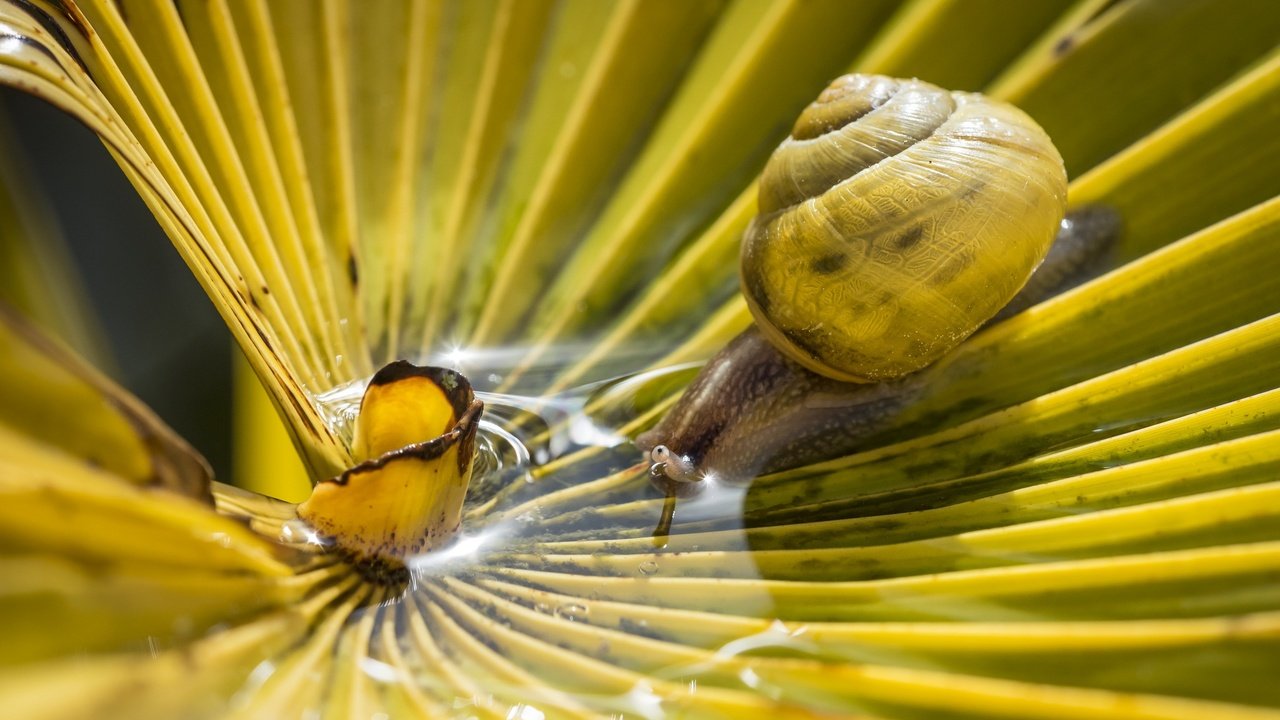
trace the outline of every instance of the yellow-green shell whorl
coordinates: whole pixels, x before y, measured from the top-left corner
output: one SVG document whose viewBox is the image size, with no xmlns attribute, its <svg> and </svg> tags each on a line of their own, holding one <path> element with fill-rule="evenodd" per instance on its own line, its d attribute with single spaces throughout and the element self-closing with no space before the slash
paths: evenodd
<svg viewBox="0 0 1280 720">
<path fill-rule="evenodd" d="M 742 288 L 757 323 L 777 348 L 816 372 L 846 381 L 873 382 L 896 379 L 931 364 L 976 330 L 1015 295 L 1048 251 L 1066 207 L 1066 174 L 1061 157 L 1044 131 L 1020 109 L 977 94 L 950 92 L 920 81 L 850 74 L 836 80 L 802 114 L 763 172 L 759 194 L 759 214 L 744 235 L 741 259 Z"/>
</svg>

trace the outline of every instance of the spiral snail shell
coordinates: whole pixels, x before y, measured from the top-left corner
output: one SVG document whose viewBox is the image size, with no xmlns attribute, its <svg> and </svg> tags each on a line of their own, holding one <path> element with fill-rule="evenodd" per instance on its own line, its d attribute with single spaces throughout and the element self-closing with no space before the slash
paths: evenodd
<svg viewBox="0 0 1280 720">
<path fill-rule="evenodd" d="M 1064 223 L 1067 182 L 1063 161 L 1044 131 L 1016 107 L 975 94 L 946 91 L 922 81 L 850 74 L 834 81 L 799 117 L 789 137 L 772 153 L 759 182 L 758 214 L 743 236 L 741 254 L 741 289 L 757 324 L 711 360 L 664 421 L 636 441 L 650 456 L 659 484 L 716 477 L 740 481 L 787 461 L 823 459 L 846 451 L 913 396 L 913 373 L 940 359 L 1007 306 L 1021 307 L 1046 297 L 1097 259 L 1104 237 L 1114 234 L 1115 224 L 1092 215 Z M 1040 273 L 1050 279 L 1024 288 L 1055 242 L 1063 248 Z"/>
<path fill-rule="evenodd" d="M 1046 134 L 1029 117 L 1012 106 L 974 94 L 948 92 L 921 81 L 852 75 L 835 80 L 800 116 L 790 136 L 773 154 L 760 180 L 759 214 L 743 238 L 740 283 L 758 326 L 776 347 L 814 372 L 849 382 L 877 382 L 901 377 L 929 365 L 966 338 L 1011 300 L 1046 254 L 1065 210 L 1066 176 L 1062 160 Z"/>
</svg>

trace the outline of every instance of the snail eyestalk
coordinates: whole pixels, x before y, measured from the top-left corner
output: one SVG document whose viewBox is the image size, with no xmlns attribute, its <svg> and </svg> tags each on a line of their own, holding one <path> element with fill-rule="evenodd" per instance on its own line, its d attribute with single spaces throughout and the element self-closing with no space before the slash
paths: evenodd
<svg viewBox="0 0 1280 720">
<path fill-rule="evenodd" d="M 398 584 L 408 579 L 404 558 L 446 545 L 459 529 L 462 506 L 471 476 L 476 437 L 483 408 L 465 377 L 450 369 L 416 366 L 402 360 L 385 366 L 373 376 L 364 394 L 356 424 L 353 452 L 359 463 L 335 477 L 317 483 L 309 499 L 298 506 L 298 516 L 329 538 L 369 579 L 386 584 Z"/>
<path fill-rule="evenodd" d="M 701 478 L 694 464 L 686 457 L 678 455 L 664 445 L 657 445 L 649 453 L 651 464 L 650 473 L 656 476 L 660 474 L 673 481 L 685 483 L 701 481 Z"/>
</svg>

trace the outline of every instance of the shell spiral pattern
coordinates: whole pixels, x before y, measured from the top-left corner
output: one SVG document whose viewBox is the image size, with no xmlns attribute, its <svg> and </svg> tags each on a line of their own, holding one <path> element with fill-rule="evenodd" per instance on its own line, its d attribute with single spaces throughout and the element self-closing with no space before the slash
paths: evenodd
<svg viewBox="0 0 1280 720">
<path fill-rule="evenodd" d="M 1062 161 L 1047 135 L 1021 110 L 976 94 L 949 92 L 921 81 L 849 74 L 835 81 L 799 117 L 788 139 L 775 152 L 760 180 L 759 215 L 745 234 L 741 259 L 742 287 L 757 323 L 775 345 L 813 371 L 844 381 L 877 382 L 906 375 L 932 363 L 977 329 L 1013 297 L 1046 253 L 1065 209 L 1066 177 Z"/>
</svg>

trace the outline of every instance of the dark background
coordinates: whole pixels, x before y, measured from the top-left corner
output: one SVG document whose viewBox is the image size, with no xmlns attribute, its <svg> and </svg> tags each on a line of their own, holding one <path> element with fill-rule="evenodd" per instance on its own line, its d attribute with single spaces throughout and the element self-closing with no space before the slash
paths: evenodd
<svg viewBox="0 0 1280 720">
<path fill-rule="evenodd" d="M 0 110 L 10 118 L 37 191 L 43 192 L 53 206 L 98 319 L 108 338 L 116 367 L 100 367 L 146 403 L 210 460 L 219 479 L 227 480 L 230 463 L 230 363 L 234 347 L 229 334 L 213 306 L 147 208 L 97 137 L 80 123 L 42 101 L 0 87 Z"/>
</svg>

